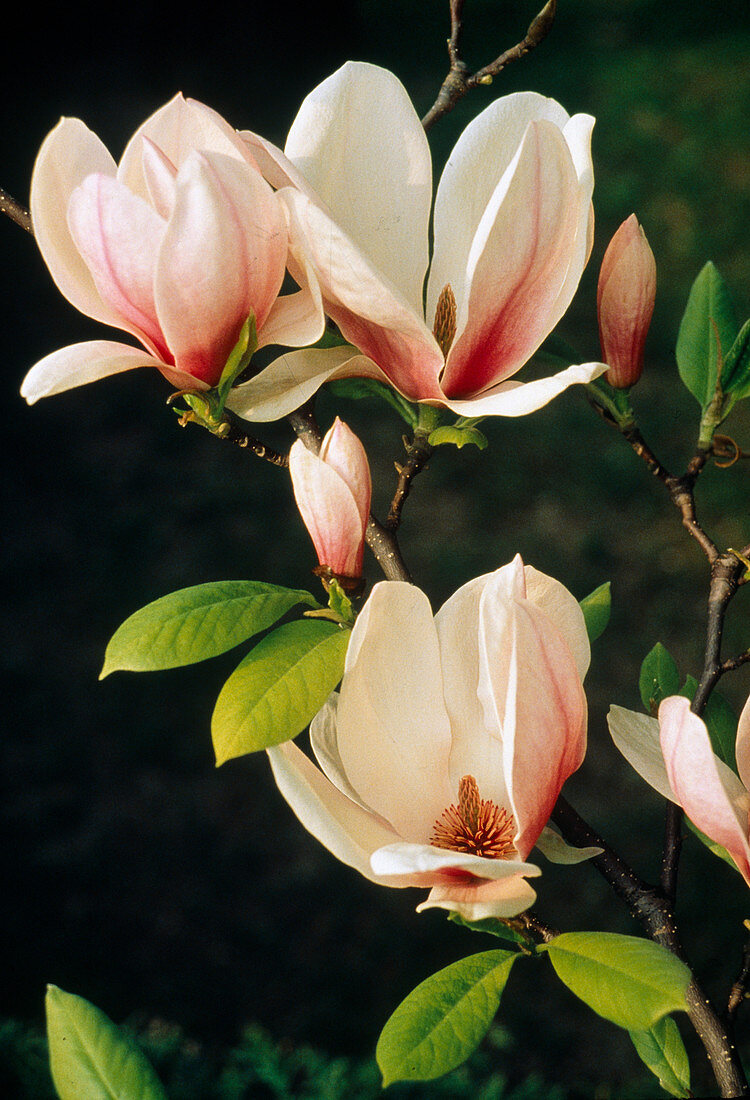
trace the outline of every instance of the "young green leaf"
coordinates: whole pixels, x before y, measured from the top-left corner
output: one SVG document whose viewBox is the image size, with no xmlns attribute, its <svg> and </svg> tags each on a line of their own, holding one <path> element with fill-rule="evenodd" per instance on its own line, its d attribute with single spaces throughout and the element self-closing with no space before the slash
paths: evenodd
<svg viewBox="0 0 750 1100">
<path fill-rule="evenodd" d="M 104 1013 L 84 999 L 50 985 L 47 990 L 46 1001 L 47 1029 L 52 1077 L 60 1100 L 166 1100 L 166 1095 L 155 1072 L 134 1040 L 115 1026 Z"/>
<path fill-rule="evenodd" d="M 702 716 L 708 731 L 714 753 L 736 773 L 737 769 L 735 749 L 738 721 L 733 709 L 724 696 L 714 690 L 709 697 Z M 699 684 L 694 677 L 688 676 L 679 693 L 692 700 Z"/>
<path fill-rule="evenodd" d="M 670 952 L 651 941 L 619 934 L 599 932 L 563 933 L 546 945 L 553 966 L 559 978 L 571 991 L 601 1016 L 630 1031 L 650 1030 L 662 1017 L 673 1011 L 686 1009 L 685 991 L 690 980 L 689 969 Z"/>
<path fill-rule="evenodd" d="M 726 355 L 721 378 L 722 390 L 731 397 L 734 402 L 750 395 L 750 319 L 742 327 L 734 342 Z"/>
<path fill-rule="evenodd" d="M 253 581 L 219 581 L 189 587 L 160 598 L 137 611 L 120 626 L 109 642 L 100 679 L 117 670 L 152 671 L 178 667 L 204 660 L 222 653 L 271 626 L 296 605 L 319 606 L 310 593 Z"/>
<path fill-rule="evenodd" d="M 290 740 L 303 730 L 322 706 L 342 676 L 350 630 L 326 620 L 305 619 L 282 625 L 263 639 L 240 664 L 224 685 L 217 700 L 212 720 L 212 733 L 217 765 L 233 758 Z"/>
<path fill-rule="evenodd" d="M 672 1096 L 683 1098 L 690 1098 L 690 1070 L 688 1056 L 675 1021 L 670 1016 L 665 1016 L 653 1028 L 643 1031 L 630 1031 L 630 1037 L 641 1060 L 657 1077 L 662 1088 Z"/>
<path fill-rule="evenodd" d="M 473 921 L 465 918 L 455 911 L 450 911 L 447 916 L 450 921 L 472 931 L 484 933 L 513 943 L 534 946 L 528 936 L 512 927 L 512 922 L 493 917 L 483 918 Z"/>
<path fill-rule="evenodd" d="M 609 622 L 611 611 L 611 583 L 607 581 L 598 587 L 586 597 L 580 601 L 580 606 L 584 616 L 585 624 L 590 643 L 594 641 L 602 634 Z"/>
<path fill-rule="evenodd" d="M 715 265 L 708 261 L 693 283 L 679 330 L 676 351 L 679 373 L 685 385 L 705 410 L 715 395 L 719 362 L 727 355 L 737 336 L 737 325 L 728 288 Z"/>
<path fill-rule="evenodd" d="M 454 424 L 441 426 L 432 431 L 428 438 L 428 444 L 433 447 L 444 445 L 453 445 L 460 449 L 465 445 L 470 444 L 475 445 L 478 449 L 483 450 L 488 446 L 488 441 L 485 435 L 475 426 L 459 426 Z"/>
<path fill-rule="evenodd" d="M 388 1020 L 378 1040 L 376 1057 L 383 1076 L 383 1088 L 396 1081 L 433 1079 L 446 1073 L 466 1060 L 485 1035 L 499 1006 L 500 998 L 513 963 L 520 956 L 515 952 L 498 949 L 474 955 L 452 964 L 425 980 L 410 993 Z"/>
<path fill-rule="evenodd" d="M 656 709 L 663 699 L 678 692 L 680 684 L 680 676 L 676 663 L 664 646 L 658 641 L 644 659 L 641 667 L 639 679 L 639 688 L 644 707 L 651 713 L 655 713 Z"/>
</svg>

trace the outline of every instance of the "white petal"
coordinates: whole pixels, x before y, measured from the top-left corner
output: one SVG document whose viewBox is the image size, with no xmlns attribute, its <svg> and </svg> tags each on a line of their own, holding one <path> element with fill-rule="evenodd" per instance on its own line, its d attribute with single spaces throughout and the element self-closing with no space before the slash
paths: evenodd
<svg viewBox="0 0 750 1100">
<path fill-rule="evenodd" d="M 421 316 L 422 288 L 428 260 L 428 225 L 432 193 L 430 152 L 425 134 L 402 83 L 390 72 L 377 66 L 359 62 L 348 62 L 306 97 L 289 133 L 284 152 L 328 207 L 336 221 L 403 294 Z"/>
<path fill-rule="evenodd" d="M 351 784 L 343 766 L 339 752 L 336 715 L 338 700 L 338 692 L 333 692 L 323 707 L 313 719 L 310 725 L 310 742 L 319 765 L 324 774 L 335 787 L 350 799 L 375 816 L 371 808 L 364 802 Z"/>
<path fill-rule="evenodd" d="M 437 886 L 432 889 L 427 899 L 417 907 L 417 912 L 436 907 L 456 912 L 468 921 L 478 921 L 489 918 L 507 918 L 515 916 L 528 909 L 536 899 L 536 893 L 523 876 L 501 880 L 478 882 L 476 886 L 470 885 Z"/>
<path fill-rule="evenodd" d="M 378 367 L 347 345 L 327 349 L 307 348 L 285 353 L 270 364 L 255 377 L 231 390 L 226 406 L 245 420 L 266 422 L 280 419 L 301 406 L 326 382 L 336 377 L 382 377 Z"/>
<path fill-rule="evenodd" d="M 569 590 L 558 581 L 527 564 L 524 569 L 527 596 L 544 614 L 548 616 L 563 635 L 574 656 L 580 678 L 584 679 L 590 663 L 591 651 L 583 613 L 578 602 Z"/>
<path fill-rule="evenodd" d="M 338 706 L 338 747 L 345 773 L 363 800 L 391 823 L 403 840 L 426 843 L 435 821 L 457 796 L 447 777 L 451 730 L 443 702 L 439 647 L 427 596 L 414 586 L 399 582 L 377 583 L 355 623 L 348 649 Z"/>
<path fill-rule="evenodd" d="M 147 366 L 161 368 L 161 363 L 143 350 L 112 341 L 92 341 L 69 346 L 55 351 L 38 362 L 29 372 L 22 383 L 21 394 L 30 405 L 42 398 L 115 374 L 138 367 Z"/>
<path fill-rule="evenodd" d="M 389 876 L 434 875 L 438 878 L 447 871 L 460 871 L 482 880 L 498 880 L 520 875 L 535 877 L 541 875 L 541 869 L 533 864 L 518 860 L 489 859 L 469 853 L 456 852 L 422 844 L 392 843 L 373 852 L 370 860 L 373 871 L 382 878 Z"/>
<path fill-rule="evenodd" d="M 281 793 L 305 828 L 315 836 L 334 856 L 372 881 L 379 882 L 383 881 L 370 867 L 370 856 L 375 849 L 393 841 L 394 834 L 387 826 L 336 789 L 292 741 L 267 750 L 275 780 Z"/>
<path fill-rule="evenodd" d="M 606 364 L 595 362 L 572 365 L 555 375 L 526 383 L 514 381 L 505 382 L 476 398 L 463 400 L 447 400 L 446 405 L 460 416 L 472 417 L 495 415 L 517 417 L 535 411 L 547 404 L 571 385 L 588 383 L 608 370 Z"/>
<path fill-rule="evenodd" d="M 659 723 L 655 718 L 614 705 L 610 707 L 607 719 L 611 736 L 618 750 L 638 773 L 659 793 L 672 802 L 678 801 L 669 781 L 659 739 Z"/>
</svg>

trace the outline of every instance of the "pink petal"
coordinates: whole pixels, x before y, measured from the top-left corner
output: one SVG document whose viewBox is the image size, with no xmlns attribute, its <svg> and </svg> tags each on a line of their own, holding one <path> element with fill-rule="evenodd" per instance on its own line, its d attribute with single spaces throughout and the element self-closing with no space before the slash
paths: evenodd
<svg viewBox="0 0 750 1100">
<path fill-rule="evenodd" d="M 337 417 L 324 438 L 319 455 L 341 478 L 347 484 L 358 507 L 363 529 L 365 529 L 369 520 L 371 493 L 371 478 L 369 464 L 365 450 L 360 440 L 348 426 Z"/>
<path fill-rule="evenodd" d="M 691 712 L 689 699 L 679 696 L 673 696 L 664 700 L 659 708 L 660 739 L 669 780 L 679 802 L 695 825 L 705 834 L 728 851 L 746 881 L 750 884 L 750 844 L 748 840 L 748 810 L 750 806 L 750 796 L 738 778 L 713 752 L 704 722 Z"/>
<path fill-rule="evenodd" d="M 426 844 L 435 821 L 456 796 L 447 776 L 451 733 L 442 697 L 440 658 L 431 610 L 425 594 L 407 583 L 383 582 L 376 585 L 357 619 L 349 645 L 337 713 L 338 746 L 344 771 L 360 798 L 391 823 L 402 839 Z"/>
<path fill-rule="evenodd" d="M 376 817 L 357 805 L 336 789 L 292 741 L 267 750 L 276 783 L 280 791 L 304 827 L 324 845 L 334 856 L 372 881 L 384 883 L 370 868 L 370 855 L 378 848 L 393 841 L 394 833 Z"/>
<path fill-rule="evenodd" d="M 309 345 L 319 340 L 325 329 L 325 319 L 320 289 L 303 242 L 293 233 L 288 241 L 287 269 L 298 286 L 298 290 L 278 297 L 274 303 L 262 329 L 258 336 L 258 347 L 277 344 L 295 347 Z"/>
<path fill-rule="evenodd" d="M 260 331 L 281 286 L 286 262 L 287 243 L 286 222 L 279 202 L 258 173 L 240 161 L 218 154 L 193 153 L 184 163 L 177 176 L 177 199 L 162 244 L 156 271 L 156 298 L 160 322 L 178 368 L 215 386 L 238 336 L 242 325 L 252 311 Z"/>
<path fill-rule="evenodd" d="M 635 216 L 631 215 L 619 228 L 610 242 L 601 265 L 597 297 L 598 320 L 603 357 L 609 367 L 607 381 L 617 388 L 627 388 L 639 380 L 644 364 L 644 346 L 654 307 L 656 288 L 656 266 L 653 254 L 644 233 Z"/>
<path fill-rule="evenodd" d="M 297 234 L 302 238 L 320 286 L 328 314 L 338 326 L 345 338 L 379 366 L 394 387 L 411 400 L 443 400 L 437 380 L 443 363 L 443 356 L 434 338 L 420 316 L 395 287 L 371 264 L 369 259 L 330 217 L 307 197 L 289 188 L 281 193 L 290 210 L 292 235 Z"/>
<path fill-rule="evenodd" d="M 750 698 L 746 701 L 739 718 L 735 749 L 738 772 L 741 780 L 746 788 L 750 789 Z"/>
<path fill-rule="evenodd" d="M 120 315 L 103 301 L 88 267 L 71 237 L 66 215 L 71 195 L 90 174 L 102 174 L 114 177 L 116 169 L 114 161 L 100 140 L 79 119 L 62 119 L 46 138 L 37 157 L 32 178 L 30 206 L 36 242 L 55 282 L 63 295 L 80 311 L 98 321 L 120 327 Z"/>
<path fill-rule="evenodd" d="M 574 384 L 586 384 L 607 371 L 607 364 L 596 362 L 572 365 L 555 375 L 526 383 L 512 381 L 504 382 L 490 389 L 473 399 L 452 399 L 445 402 L 450 409 L 461 416 L 472 417 L 495 415 L 516 417 L 537 411 Z"/>
<path fill-rule="evenodd" d="M 300 513 L 314 544 L 320 565 L 329 566 L 337 575 L 360 576 L 364 541 L 364 527 L 357 503 L 347 482 L 322 459 L 309 451 L 301 441 L 297 440 L 289 452 L 289 466 L 295 497 Z"/>
<path fill-rule="evenodd" d="M 569 590 L 558 581 L 527 564 L 524 568 L 524 575 L 527 598 L 554 623 L 565 639 L 575 659 L 579 677 L 583 682 L 590 663 L 591 649 L 583 613 L 579 603 Z"/>
<path fill-rule="evenodd" d="M 66 347 L 52 353 L 41 360 L 28 372 L 21 386 L 21 394 L 30 405 L 42 398 L 121 372 L 143 366 L 162 367 L 160 363 L 141 349 L 111 341 L 92 341 Z"/>
<path fill-rule="evenodd" d="M 68 222 L 72 238 L 89 268 L 101 297 L 119 319 L 118 326 L 138 337 L 161 359 L 169 362 L 170 358 L 156 315 L 154 300 L 154 277 L 158 252 L 166 224 L 151 207 L 109 175 L 89 175 L 71 197 L 68 209 Z"/>
<path fill-rule="evenodd" d="M 424 130 L 401 82 L 388 70 L 363 62 L 348 62 L 307 95 L 290 130 L 284 152 L 320 198 L 341 229 L 398 290 L 414 311 L 421 315 L 423 283 L 428 261 L 428 227 L 432 195 L 430 150 Z"/>
<path fill-rule="evenodd" d="M 568 146 L 559 129 L 549 121 L 532 122 L 514 160 L 498 185 L 478 227 L 468 259 L 469 289 L 459 308 L 457 336 L 449 354 L 442 385 L 448 399 L 473 397 L 513 375 L 530 357 L 559 320 L 568 303 L 559 302 L 560 291 L 566 281 L 579 233 L 579 182 Z"/>
<path fill-rule="evenodd" d="M 143 137 L 143 170 L 148 192 L 148 199 L 159 215 L 166 221 L 171 215 L 175 203 L 177 170 L 174 164 L 148 138 Z"/>
<path fill-rule="evenodd" d="M 465 920 L 474 921 L 490 918 L 506 918 L 515 916 L 531 907 L 536 899 L 536 893 L 523 876 L 519 875 L 511 878 L 494 881 L 480 881 L 463 885 L 459 884 L 433 887 L 426 901 L 417 906 L 417 911 L 421 912 L 429 908 L 438 907 L 459 913 Z"/>
</svg>

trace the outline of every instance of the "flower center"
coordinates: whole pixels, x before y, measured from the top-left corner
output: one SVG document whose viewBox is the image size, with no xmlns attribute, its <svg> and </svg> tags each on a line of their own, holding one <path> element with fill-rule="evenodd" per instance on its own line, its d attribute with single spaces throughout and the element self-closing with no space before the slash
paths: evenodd
<svg viewBox="0 0 750 1100">
<path fill-rule="evenodd" d="M 446 284 L 441 292 L 437 303 L 433 331 L 436 340 L 444 356 L 447 356 L 454 339 L 456 330 L 456 300 L 450 284 Z"/>
<path fill-rule="evenodd" d="M 460 779 L 458 805 L 451 804 L 435 822 L 430 842 L 433 846 L 458 852 L 474 854 L 488 859 L 511 859 L 517 856 L 513 841 L 515 826 L 514 816 L 490 800 L 481 799 L 475 778 L 469 774 Z"/>
</svg>

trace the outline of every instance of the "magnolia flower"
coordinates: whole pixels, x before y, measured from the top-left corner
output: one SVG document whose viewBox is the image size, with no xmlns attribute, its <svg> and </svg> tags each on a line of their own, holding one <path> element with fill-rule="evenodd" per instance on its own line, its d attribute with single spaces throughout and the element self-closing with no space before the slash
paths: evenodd
<svg viewBox="0 0 750 1100">
<path fill-rule="evenodd" d="M 371 490 L 370 470 L 365 450 L 357 436 L 338 417 L 324 438 L 318 455 L 313 454 L 300 439 L 294 443 L 289 453 L 289 467 L 296 501 L 305 524 L 313 541 L 320 565 L 339 578 L 360 578 L 362 571 L 365 535 L 369 517 Z"/>
<path fill-rule="evenodd" d="M 614 388 L 628 388 L 637 382 L 643 372 L 644 346 L 654 307 L 656 288 L 656 264 L 645 234 L 633 213 L 619 228 L 612 238 L 602 261 L 598 285 L 597 304 L 600 339 L 603 357 L 608 366 L 606 379 Z"/>
<path fill-rule="evenodd" d="M 305 244 L 323 295 L 325 309 L 345 338 L 363 354 L 345 360 L 342 350 L 291 353 L 234 393 L 233 409 L 249 419 L 269 419 L 289 411 L 330 378 L 358 374 L 383 379 L 411 400 L 443 405 L 464 416 L 521 415 L 541 407 L 572 383 L 588 381 L 606 369 L 600 364 L 575 365 L 555 376 L 523 384 L 509 379 L 525 364 L 567 310 L 590 252 L 593 230 L 590 138 L 594 119 L 582 113 L 571 118 L 557 102 L 534 93 L 516 93 L 495 101 L 470 123 L 453 150 L 438 186 L 434 215 L 434 249 L 423 307 L 432 187 L 431 158 L 425 133 L 403 86 L 392 73 L 370 64 L 349 62 L 318 86 L 303 102 L 282 152 L 256 135 L 243 133 L 267 179 L 282 192 L 293 228 Z"/>
<path fill-rule="evenodd" d="M 38 363 L 25 378 L 21 392 L 30 403 L 44 396 L 135 367 L 154 366 L 175 386 L 196 390 L 216 385 L 245 321 L 254 314 L 260 343 L 306 344 L 320 337 L 324 325 L 318 293 L 301 274 L 299 292 L 279 299 L 289 248 L 286 208 L 261 175 L 249 149 L 227 122 L 206 106 L 178 95 L 147 120 L 132 137 L 118 167 L 100 140 L 79 119 L 62 119 L 42 144 L 33 173 L 30 204 L 35 237 L 47 266 L 63 295 L 84 314 L 135 336 L 145 350 L 104 339 L 61 348 Z"/>
<path fill-rule="evenodd" d="M 591 655 L 582 613 L 573 596 L 558 582 L 516 559 L 509 565 L 465 584 L 433 618 L 426 596 L 418 588 L 397 581 L 376 584 L 353 629 L 340 694 L 334 693 L 311 724 L 310 736 L 318 767 L 291 741 L 268 751 L 276 782 L 300 821 L 337 857 L 373 881 L 393 887 L 423 886 L 431 891 L 418 910 L 436 906 L 457 911 L 468 919 L 514 916 L 532 904 L 536 894 L 525 879 L 542 873 L 526 859 L 536 843 L 559 862 L 575 862 L 600 850 L 569 850 L 557 834 L 545 835 L 545 825 L 565 779 L 580 766 L 585 753 L 587 708 L 582 682 Z"/>
<path fill-rule="evenodd" d="M 750 886 L 750 700 L 745 704 L 739 720 L 736 744 L 736 758 L 739 776 L 714 753 L 705 723 L 690 710 L 690 700 L 681 696 L 672 696 L 662 700 L 657 719 L 613 706 L 608 717 L 610 731 L 617 747 L 637 772 L 664 797 L 680 805 L 699 830 L 726 850 Z"/>
</svg>

